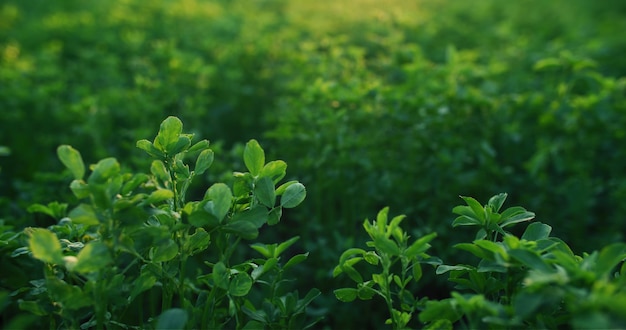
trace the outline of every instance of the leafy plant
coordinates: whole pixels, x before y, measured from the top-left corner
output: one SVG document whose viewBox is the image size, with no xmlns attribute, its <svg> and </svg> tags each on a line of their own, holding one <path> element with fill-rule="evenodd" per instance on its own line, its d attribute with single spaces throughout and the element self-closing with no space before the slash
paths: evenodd
<svg viewBox="0 0 626 330">
<path fill-rule="evenodd" d="M 85 178 L 87 169 L 79 152 L 70 146 L 62 144 L 57 151 L 59 158 L 74 178 L 69 188 L 81 202 L 66 212 L 68 205 L 54 202 L 47 205 L 32 205 L 31 212 L 42 212 L 59 219 L 59 223 L 49 228 L 27 228 L 28 248 L 33 257 L 44 263 L 44 277 L 36 281 L 25 299 L 20 300 L 20 308 L 48 318 L 51 325 L 72 328 L 102 328 L 114 326 L 128 328 L 210 328 L 258 326 L 279 327 L 305 326 L 305 308 L 320 292 L 313 289 L 301 300 L 295 291 L 283 296 L 283 273 L 291 267 L 305 260 L 309 254 L 298 254 L 282 263 L 281 254 L 296 241 L 297 237 L 277 245 L 251 245 L 265 257 L 241 260 L 241 241 L 257 239 L 261 226 L 279 224 L 283 208 L 293 208 L 305 200 L 306 188 L 295 180 L 275 186 L 285 177 L 287 164 L 281 160 L 265 162 L 265 153 L 256 140 L 250 140 L 244 149 L 243 158 L 248 172 L 237 172 L 232 187 L 220 182 L 210 186 L 201 200 L 188 202 L 186 194 L 194 178 L 203 174 L 212 164 L 214 155 L 206 139 L 192 144 L 193 135 L 182 132 L 182 123 L 177 117 L 169 117 L 161 123 L 159 131 L 153 141 L 141 140 L 136 145 L 153 158 L 149 173 L 123 173 L 116 159 L 106 158 L 89 167 L 91 173 Z M 250 297 L 254 286 L 269 286 L 271 290 L 262 304 L 277 307 L 270 316 L 262 317 Z M 128 315 L 129 306 L 139 306 L 138 315 Z M 157 296 L 161 299 L 159 305 L 154 303 Z"/>
<path fill-rule="evenodd" d="M 385 322 L 395 329 L 402 329 L 407 327 L 415 311 L 422 305 L 423 301 L 410 290 L 410 283 L 419 281 L 422 276 L 422 263 L 436 265 L 442 262 L 438 259 L 430 256 L 425 252 L 431 246 L 427 243 L 436 237 L 435 232 L 411 242 L 409 235 L 399 226 L 405 215 L 397 216 L 388 221 L 388 214 L 389 208 L 383 208 L 378 214 L 375 221 L 365 220 L 363 227 L 371 239 L 366 245 L 372 249 L 351 248 L 342 253 L 338 264 L 332 273 L 335 277 L 343 273 L 350 277 L 357 284 L 357 288 L 342 288 L 334 291 L 335 297 L 344 302 L 349 302 L 357 299 L 368 300 L 377 295 L 385 301 L 390 318 Z M 379 273 L 360 272 L 354 267 L 364 259 L 369 264 L 377 267 Z"/>
</svg>

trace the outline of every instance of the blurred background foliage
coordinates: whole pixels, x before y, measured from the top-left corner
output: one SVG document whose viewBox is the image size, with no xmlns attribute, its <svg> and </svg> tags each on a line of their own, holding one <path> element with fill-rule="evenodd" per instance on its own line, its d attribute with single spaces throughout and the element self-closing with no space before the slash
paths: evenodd
<svg viewBox="0 0 626 330">
<path fill-rule="evenodd" d="M 51 220 L 26 213 L 28 204 L 72 199 L 67 184 L 71 181 L 54 155 L 58 144 L 72 144 L 90 162 L 112 155 L 132 169 L 144 169 L 148 161 L 135 146 L 136 139 L 147 138 L 167 115 L 177 115 L 197 137 L 210 139 L 219 161 L 202 183 L 194 183 L 199 196 L 210 183 L 244 167 L 238 161 L 244 141 L 256 137 L 273 159 L 283 159 L 289 164 L 288 175 L 306 183 L 309 197 L 299 209 L 285 215 L 288 225 L 262 235 L 266 243 L 299 234 L 301 249 L 312 252 L 308 261 L 299 268 L 302 288 L 318 287 L 326 294 L 317 300 L 320 311 L 329 310 L 325 323 L 334 328 L 357 328 L 385 322 L 375 311 L 367 320 L 356 307 L 376 311 L 376 301 L 343 306 L 330 293 L 339 285 L 329 276 L 341 250 L 364 241 L 363 218 L 373 217 L 382 206 L 390 205 L 392 213 L 409 215 L 405 223 L 416 237 L 436 230 L 439 235 L 431 251 L 449 263 L 459 261 L 449 248 L 464 231 L 451 232 L 452 208 L 463 194 L 483 200 L 499 192 L 509 192 L 511 205 L 521 205 L 533 211 L 580 254 L 624 238 L 623 219 L 626 209 L 626 61 L 626 2 L 620 1 L 555 0 L 551 1 L 345 0 L 290 1 L 286 0 L 161 0 L 22 1 L 4 0 L 0 6 L 0 144 L 11 150 L 0 158 L 0 218 L 15 228 L 52 225 Z M 450 288 L 426 275 L 421 289 L 425 296 L 442 297 Z M 2 288 L 11 290 L 11 275 L 3 274 Z"/>
</svg>

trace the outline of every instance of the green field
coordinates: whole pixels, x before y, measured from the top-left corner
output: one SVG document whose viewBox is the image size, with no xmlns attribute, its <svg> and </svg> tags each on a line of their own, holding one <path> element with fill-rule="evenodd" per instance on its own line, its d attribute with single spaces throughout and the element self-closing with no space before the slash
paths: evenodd
<svg viewBox="0 0 626 330">
<path fill-rule="evenodd" d="M 204 328 L 300 328 L 316 320 L 312 327 L 325 329 L 436 328 L 548 328 L 626 328 L 626 227 L 626 37 L 626 5 L 623 1 L 376 0 L 170 0 L 150 1 L 128 0 L 6 0 L 0 3 L 0 191 L 0 324 L 2 328 Z M 389 206 L 389 220 L 403 213 L 401 226 L 379 223 L 384 239 L 366 224 Z M 506 209 L 519 204 L 536 216 L 505 227 Z M 262 244 L 285 243 L 283 255 L 260 252 Z M 469 202 L 458 196 L 474 196 L 481 211 L 460 209 L 455 206 Z M 371 275 L 391 260 L 389 283 Z M 416 254 L 402 250 L 421 237 L 427 237 Z M 458 216 L 476 219 L 477 230 L 470 229 Z M 509 195 L 501 210 L 497 196 Z M 78 269 L 65 261 L 78 256 Z"/>
</svg>

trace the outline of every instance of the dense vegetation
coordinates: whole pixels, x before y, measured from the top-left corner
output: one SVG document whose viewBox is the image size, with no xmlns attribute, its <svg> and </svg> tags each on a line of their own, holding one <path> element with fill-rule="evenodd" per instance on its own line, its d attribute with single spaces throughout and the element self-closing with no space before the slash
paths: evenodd
<svg viewBox="0 0 626 330">
<path fill-rule="evenodd" d="M 218 324 L 229 327 L 264 324 L 269 327 L 311 324 L 332 328 L 379 328 L 388 318 L 393 327 L 458 326 L 558 327 L 599 325 L 625 327 L 626 307 L 623 278 L 611 273 L 623 261 L 623 218 L 626 213 L 626 56 L 626 5 L 620 1 L 444 1 L 424 0 L 292 1 L 282 0 L 236 1 L 83 1 L 5 0 L 0 5 L 0 247 L 1 253 L 0 302 L 3 326 L 57 327 L 100 326 L 156 326 L 160 313 L 169 310 L 178 321 L 180 309 L 207 308 L 203 299 L 214 302 L 214 318 L 187 319 L 189 327 Z M 107 266 L 107 256 L 141 256 L 140 261 L 115 260 L 129 269 L 108 286 L 139 280 L 175 291 L 120 291 L 122 302 L 102 301 L 92 315 L 82 309 L 93 300 L 76 301 L 73 313 L 36 309 L 57 303 L 55 295 L 43 299 L 54 276 L 68 276 L 85 296 L 106 290 L 90 283 L 101 269 L 92 264 L 75 268 L 60 259 L 79 255 L 85 246 Z M 97 197 L 99 187 L 89 193 L 67 188 L 70 181 L 84 179 L 87 186 L 132 181 L 138 185 L 118 193 L 132 202 L 141 224 L 154 212 L 170 213 L 133 249 L 115 246 L 118 237 L 138 235 L 134 227 L 76 228 L 76 207 L 94 209 L 103 224 L 119 215 L 100 211 L 114 206 Z M 508 192 L 509 202 L 535 212 L 538 222 L 523 221 L 505 230 L 476 215 L 485 235 L 452 227 L 460 195 L 490 201 L 479 206 L 497 215 L 504 200 L 500 192 Z M 163 141 L 163 156 L 138 140 L 154 138 L 156 130 L 177 121 L 178 116 L 186 129 L 170 135 L 197 141 L 211 140 L 212 166 L 189 177 L 181 198 L 175 182 L 174 153 L 185 163 L 208 148 L 208 143 L 169 151 Z M 226 190 L 233 192 L 227 220 L 260 205 L 272 215 L 253 229 L 186 219 Z M 283 182 L 300 181 L 306 188 L 306 199 L 294 209 L 280 204 L 283 189 L 271 174 L 272 189 L 249 158 L 257 147 L 289 167 Z M 387 280 L 371 272 L 402 256 L 401 245 L 426 237 L 407 257 L 412 262 L 385 269 L 402 277 L 393 295 Z M 362 219 L 377 217 L 380 225 L 388 212 L 407 216 L 382 239 Z M 232 235 L 252 240 L 254 252 L 242 247 L 221 255 Z M 145 269 L 173 265 L 182 282 Z M 117 169 L 90 183 L 86 173 L 97 173 L 99 166 Z M 199 240 L 191 247 L 183 238 L 164 234 L 171 228 Z M 511 271 L 508 288 L 484 287 L 509 275 L 502 267 Z M 284 289 L 268 292 L 256 282 L 286 283 Z M 540 305 L 564 306 L 548 316 L 536 313 Z M 276 243 L 286 254 L 283 259 L 262 247 Z M 36 241 L 53 242 L 44 249 L 52 255 L 38 254 Z M 273 258 L 271 272 L 253 271 Z M 79 152 L 87 170 L 77 170 L 75 152 Z M 152 189 L 171 190 L 175 195 L 152 196 Z M 163 162 L 170 179 L 155 168 L 154 160 Z M 185 228 L 174 225 L 174 214 L 183 214 Z M 350 270 L 360 259 L 373 263 L 368 267 Z M 522 290 L 515 286 L 531 280 L 536 285 Z M 280 225 L 259 228 L 263 223 L 274 224 L 280 208 Z M 113 201 L 119 188 L 104 189 Z M 251 173 L 242 189 L 242 169 Z M 205 243 L 202 230 L 217 235 Z M 227 282 L 213 282 L 228 270 Z M 186 270 L 176 268 L 184 260 L 191 260 Z M 153 243 L 165 256 L 148 251 Z M 400 302 L 410 291 L 412 304 Z M 447 315 L 449 324 L 431 315 Z M 588 306 L 577 302 L 594 296 Z M 204 163 L 191 161 L 191 170 Z"/>
</svg>

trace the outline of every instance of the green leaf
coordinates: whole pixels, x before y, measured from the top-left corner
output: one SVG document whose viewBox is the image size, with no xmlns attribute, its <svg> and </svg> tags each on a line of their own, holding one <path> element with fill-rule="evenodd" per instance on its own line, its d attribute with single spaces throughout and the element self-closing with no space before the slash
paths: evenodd
<svg viewBox="0 0 626 330">
<path fill-rule="evenodd" d="M 460 243 L 455 245 L 452 247 L 467 251 L 482 259 L 491 259 L 492 255 L 483 249 L 476 245 L 472 243 Z"/>
<path fill-rule="evenodd" d="M 256 140 L 252 139 L 246 145 L 244 149 L 244 162 L 248 170 L 253 176 L 257 176 L 263 168 L 265 164 L 265 156 L 264 151 Z"/>
<path fill-rule="evenodd" d="M 519 262 L 528 267 L 545 272 L 552 272 L 554 269 L 547 264 L 541 257 L 534 253 L 530 251 L 522 249 L 513 249 L 508 252 L 510 256 Z"/>
<path fill-rule="evenodd" d="M 94 166 L 93 170 L 88 179 L 88 183 L 91 184 L 104 183 L 111 178 L 116 175 L 120 172 L 120 165 L 115 158 L 110 157 L 101 160 Z"/>
<path fill-rule="evenodd" d="M 70 188 L 75 196 L 79 199 L 82 199 L 88 197 L 90 193 L 88 185 L 82 180 L 73 180 L 70 185 Z"/>
<path fill-rule="evenodd" d="M 412 266 L 412 274 L 413 278 L 416 282 L 420 280 L 422 276 L 422 268 L 420 263 L 418 262 L 414 262 Z"/>
<path fill-rule="evenodd" d="M 85 274 L 99 271 L 104 268 L 109 266 L 112 261 L 109 250 L 104 243 L 97 241 L 92 241 L 87 244 L 79 253 L 77 256 L 77 262 L 72 271 Z"/>
<path fill-rule="evenodd" d="M 295 207 L 301 203 L 305 199 L 306 195 L 306 191 L 305 186 L 300 183 L 296 183 L 289 186 L 285 191 L 281 199 L 281 206 L 285 208 L 291 208 Z"/>
<path fill-rule="evenodd" d="M 622 243 L 615 243 L 610 245 L 606 246 L 599 252 L 598 257 L 596 263 L 595 272 L 601 277 L 609 275 L 612 270 L 622 261 L 626 260 L 626 244 Z"/>
<path fill-rule="evenodd" d="M 294 256 L 287 261 L 283 267 L 283 270 L 287 270 L 287 269 L 292 267 L 304 261 L 308 258 L 309 254 L 309 252 L 307 252 L 303 254 L 299 254 Z"/>
<path fill-rule="evenodd" d="M 255 182 L 254 191 L 255 196 L 261 203 L 269 208 L 273 207 L 276 201 L 276 198 L 273 181 L 268 177 L 262 177 Z"/>
<path fill-rule="evenodd" d="M 168 189 L 157 189 L 151 193 L 145 201 L 145 204 L 154 204 L 174 198 L 174 192 Z"/>
<path fill-rule="evenodd" d="M 80 152 L 68 145 L 62 145 L 57 148 L 57 153 L 58 157 L 61 161 L 70 171 L 73 175 L 76 180 L 82 179 L 85 173 L 85 166 L 82 159 Z"/>
<path fill-rule="evenodd" d="M 47 263 L 58 264 L 62 264 L 64 263 L 61 245 L 56 234 L 47 229 L 41 228 L 33 228 L 27 232 L 29 236 L 29 248 L 33 255 L 33 257 Z"/>
<path fill-rule="evenodd" d="M 500 226 L 503 228 L 507 226 L 521 222 L 528 221 L 534 218 L 535 214 L 531 212 L 526 211 L 523 207 L 513 207 L 504 211 L 501 215 Z"/>
<path fill-rule="evenodd" d="M 439 265 L 436 270 L 436 274 L 439 275 L 443 274 L 450 271 L 458 271 L 456 270 L 469 271 L 474 270 L 474 268 L 470 266 L 462 265 Z"/>
<path fill-rule="evenodd" d="M 491 208 L 493 212 L 497 213 L 500 209 L 504 203 L 507 197 L 507 193 L 501 193 L 499 194 L 494 196 L 489 199 L 488 204 Z"/>
<path fill-rule="evenodd" d="M 428 243 L 438 235 L 435 233 L 431 233 L 417 240 L 408 248 L 402 253 L 410 259 L 415 257 L 426 251 L 430 246 Z"/>
<path fill-rule="evenodd" d="M 151 258 L 153 262 L 163 262 L 171 260 L 178 254 L 178 247 L 175 241 L 169 239 L 164 241 L 163 241 L 155 247 L 151 248 Z"/>
<path fill-rule="evenodd" d="M 88 226 L 97 225 L 100 223 L 93 207 L 87 204 L 80 204 L 71 211 L 69 212 L 68 216 L 74 223 L 87 225 Z"/>
<path fill-rule="evenodd" d="M 480 220 L 481 224 L 485 224 L 485 211 L 483 207 L 478 201 L 471 197 L 469 197 L 461 196 L 461 197 L 471 209 L 473 214 L 476 219 Z"/>
<path fill-rule="evenodd" d="M 121 191 L 122 195 L 126 195 L 129 194 L 135 189 L 142 184 L 148 181 L 149 180 L 149 176 L 143 173 L 138 173 L 133 175 L 131 179 L 126 182 L 123 186 Z"/>
<path fill-rule="evenodd" d="M 166 153 L 169 153 L 169 150 L 173 150 L 175 145 L 178 143 L 179 137 L 182 131 L 183 124 L 177 117 L 170 116 L 161 123 L 159 131 L 154 141 L 154 146 L 158 149 Z"/>
<path fill-rule="evenodd" d="M 207 191 L 205 198 L 209 199 L 205 206 L 205 210 L 217 218 L 221 222 L 224 218 L 228 212 L 231 206 L 233 197 L 230 188 L 226 184 L 222 183 L 216 183 L 210 187 Z"/>
<path fill-rule="evenodd" d="M 285 177 L 287 165 L 284 161 L 281 160 L 271 161 L 264 165 L 263 169 L 260 172 L 259 177 L 267 177 L 271 179 L 274 184 L 278 183 L 281 179 Z"/>
<path fill-rule="evenodd" d="M 547 239 L 552 229 L 549 225 L 538 222 L 533 223 L 529 224 L 521 238 L 521 239 L 529 241 L 537 241 L 543 239 Z"/>
<path fill-rule="evenodd" d="M 354 281 L 357 283 L 363 283 L 363 279 L 359 272 L 354 268 L 353 268 L 351 264 L 353 264 L 363 259 L 364 258 L 355 258 L 351 260 L 349 260 L 345 263 L 341 265 L 341 270 L 347 275 Z M 351 261 L 356 261 L 354 262 Z"/>
<path fill-rule="evenodd" d="M 262 206 L 258 205 L 242 212 L 235 213 L 232 218 L 231 223 L 238 222 L 245 222 L 252 223 L 255 228 L 259 228 L 268 221 L 268 213 L 266 208 Z"/>
<path fill-rule="evenodd" d="M 295 236 L 279 244 L 276 249 L 274 257 L 279 257 L 285 250 L 291 246 L 297 241 L 298 241 L 300 237 L 299 236 Z"/>
<path fill-rule="evenodd" d="M 194 168 L 194 172 L 198 175 L 200 175 L 204 173 L 212 164 L 214 159 L 214 154 L 213 150 L 209 149 L 204 149 L 199 155 L 196 161 L 196 164 Z"/>
<path fill-rule="evenodd" d="M 170 175 L 167 170 L 163 161 L 159 160 L 154 160 L 151 164 L 150 171 L 157 179 L 164 183 L 168 182 L 171 180 Z"/>
<path fill-rule="evenodd" d="M 194 234 L 188 237 L 188 238 L 184 243 L 184 249 L 191 255 L 206 249 L 210 243 L 210 236 L 205 229 L 201 228 L 196 228 Z"/>
<path fill-rule="evenodd" d="M 167 153 L 170 155 L 174 155 L 178 154 L 187 149 L 191 146 L 191 139 L 187 136 L 180 136 L 175 144 L 168 145 L 167 149 Z"/>
<path fill-rule="evenodd" d="M 390 239 L 383 236 L 378 236 L 374 238 L 374 243 L 377 249 L 384 253 L 392 256 L 396 256 L 400 254 L 400 251 L 396 243 Z"/>
<path fill-rule="evenodd" d="M 204 139 L 196 143 L 187 150 L 187 153 L 192 153 L 200 151 L 203 151 L 209 148 L 210 144 L 208 140 Z"/>
<path fill-rule="evenodd" d="M 357 297 L 358 293 L 358 290 L 354 288 L 340 288 L 342 289 L 337 289 L 333 291 L 337 299 L 343 302 L 350 302 L 354 301 Z"/>
<path fill-rule="evenodd" d="M 223 262 L 217 262 L 213 268 L 212 277 L 213 275 L 213 281 L 217 287 L 219 287 L 225 290 L 229 289 L 229 283 L 230 273 Z"/>
<path fill-rule="evenodd" d="M 93 306 L 93 302 L 89 295 L 85 294 L 78 286 L 68 284 L 67 282 L 55 277 L 49 277 L 46 282 L 47 288 L 50 298 L 62 308 L 69 310 L 77 310 L 84 307 Z"/>
<path fill-rule="evenodd" d="M 278 196 L 279 196 L 283 195 L 286 189 L 290 186 L 299 182 L 296 180 L 291 180 L 293 181 L 289 181 L 279 186 L 276 190 L 275 194 Z"/>
<path fill-rule="evenodd" d="M 237 297 L 241 297 L 247 295 L 251 288 L 253 283 L 252 278 L 246 273 L 236 273 L 232 278 L 229 285 L 228 292 L 232 295 Z"/>
<path fill-rule="evenodd" d="M 163 152 L 155 147 L 151 142 L 145 139 L 144 139 L 137 141 L 136 146 L 136 147 L 143 150 L 147 153 L 152 157 L 158 159 L 163 159 L 165 156 Z"/>
<path fill-rule="evenodd" d="M 221 228 L 226 232 L 234 234 L 243 238 L 249 240 L 257 238 L 259 233 L 258 229 L 254 223 L 247 221 L 230 221 Z"/>
<path fill-rule="evenodd" d="M 150 272 L 142 272 L 140 276 L 132 282 L 132 289 L 130 295 L 130 302 L 132 302 L 137 296 L 143 292 L 153 288 L 157 281 L 156 277 Z"/>
<path fill-rule="evenodd" d="M 163 312 L 158 318 L 156 329 L 159 330 L 180 330 L 184 329 L 187 322 L 188 316 L 185 310 L 178 308 L 172 308 Z"/>
<path fill-rule="evenodd" d="M 268 215 L 267 223 L 271 226 L 275 225 L 279 223 L 282 216 L 282 207 L 275 207 L 277 208 L 273 208 Z"/>
</svg>

